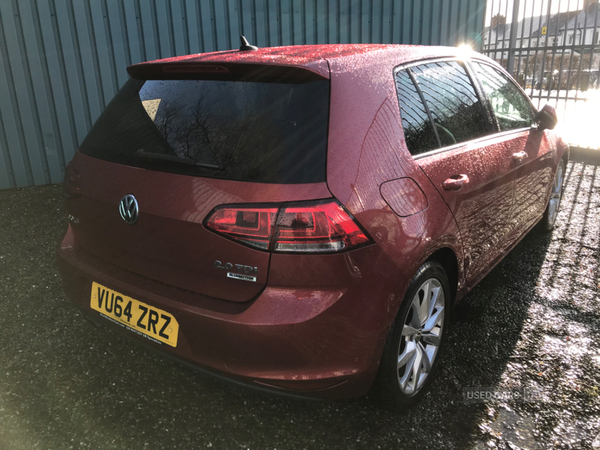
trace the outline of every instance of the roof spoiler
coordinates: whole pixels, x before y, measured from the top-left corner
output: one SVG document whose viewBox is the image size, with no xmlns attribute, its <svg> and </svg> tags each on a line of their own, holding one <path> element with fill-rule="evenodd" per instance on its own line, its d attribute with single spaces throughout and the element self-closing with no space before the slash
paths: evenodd
<svg viewBox="0 0 600 450">
<path fill-rule="evenodd" d="M 240 81 L 257 81 L 291 83 L 299 83 L 330 79 L 322 74 L 305 67 L 293 66 L 288 65 L 208 62 L 158 62 L 156 63 L 144 63 L 128 66 L 127 71 L 131 77 L 142 80 L 155 79 L 184 79 L 207 80 Z"/>
</svg>

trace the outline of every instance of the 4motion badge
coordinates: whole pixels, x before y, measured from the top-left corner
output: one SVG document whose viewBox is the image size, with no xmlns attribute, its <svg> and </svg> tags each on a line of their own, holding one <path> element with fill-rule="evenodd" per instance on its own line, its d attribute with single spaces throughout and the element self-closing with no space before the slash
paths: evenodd
<svg viewBox="0 0 600 450">
<path fill-rule="evenodd" d="M 222 269 L 227 271 L 227 277 L 246 281 L 255 282 L 257 281 L 258 267 L 254 267 L 246 265 L 238 264 L 233 264 L 229 262 L 223 264 L 220 260 L 215 260 L 214 265 L 215 268 Z"/>
</svg>

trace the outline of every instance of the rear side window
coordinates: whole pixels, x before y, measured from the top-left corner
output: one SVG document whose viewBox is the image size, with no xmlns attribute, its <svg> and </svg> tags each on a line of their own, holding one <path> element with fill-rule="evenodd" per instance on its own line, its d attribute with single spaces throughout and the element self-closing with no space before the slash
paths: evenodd
<svg viewBox="0 0 600 450">
<path fill-rule="evenodd" d="M 467 73 L 462 65 L 455 61 L 444 61 L 424 64 L 397 72 L 396 83 L 407 145 L 411 154 L 416 155 L 437 148 L 449 146 L 481 137 L 490 133 L 490 127 L 483 107 Z"/>
<path fill-rule="evenodd" d="M 534 118 L 533 110 L 529 101 L 525 96 L 514 84 L 511 80 L 499 71 L 485 64 L 473 62 L 472 65 L 476 73 L 482 84 L 483 89 L 489 100 L 496 117 L 501 130 L 504 131 L 521 128 L 529 127 L 533 124 Z"/>
<path fill-rule="evenodd" d="M 142 80 L 130 79 L 104 111 L 82 144 L 80 150 L 85 154 L 112 162 L 155 170 L 213 178 L 270 183 L 308 183 L 325 181 L 326 148 L 329 110 L 329 82 L 324 80 L 301 83 L 280 83 L 245 81 L 196 80 Z"/>
</svg>

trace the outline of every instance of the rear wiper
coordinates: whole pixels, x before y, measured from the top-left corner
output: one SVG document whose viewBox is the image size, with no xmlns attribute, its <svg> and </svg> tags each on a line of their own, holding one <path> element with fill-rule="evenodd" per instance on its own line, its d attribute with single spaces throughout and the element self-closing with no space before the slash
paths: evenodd
<svg viewBox="0 0 600 450">
<path fill-rule="evenodd" d="M 206 168 L 218 170 L 224 170 L 221 166 L 216 165 L 197 162 L 193 161 L 192 159 L 180 157 L 175 155 L 147 152 L 143 149 L 139 149 L 135 152 L 135 156 L 143 159 L 150 160 L 159 160 L 173 162 L 181 164 L 191 165 Z"/>
</svg>

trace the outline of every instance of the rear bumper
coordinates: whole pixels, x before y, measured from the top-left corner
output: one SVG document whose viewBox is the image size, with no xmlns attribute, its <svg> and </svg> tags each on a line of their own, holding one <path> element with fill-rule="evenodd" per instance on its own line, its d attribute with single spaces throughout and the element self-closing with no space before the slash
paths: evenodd
<svg viewBox="0 0 600 450">
<path fill-rule="evenodd" d="M 242 303 L 227 302 L 186 291 L 145 278 L 98 259 L 75 245 L 70 227 L 58 250 L 58 264 L 65 294 L 90 318 L 122 332 L 156 349 L 200 368 L 240 382 L 302 396 L 345 398 L 364 395 L 369 389 L 376 374 L 385 339 L 404 289 L 394 271 L 394 266 L 376 245 L 341 254 L 321 256 L 272 255 L 268 286 L 253 300 Z M 175 348 L 150 341 L 111 322 L 90 308 L 91 285 L 94 281 L 121 293 L 175 315 L 180 327 L 178 343 Z"/>
</svg>

